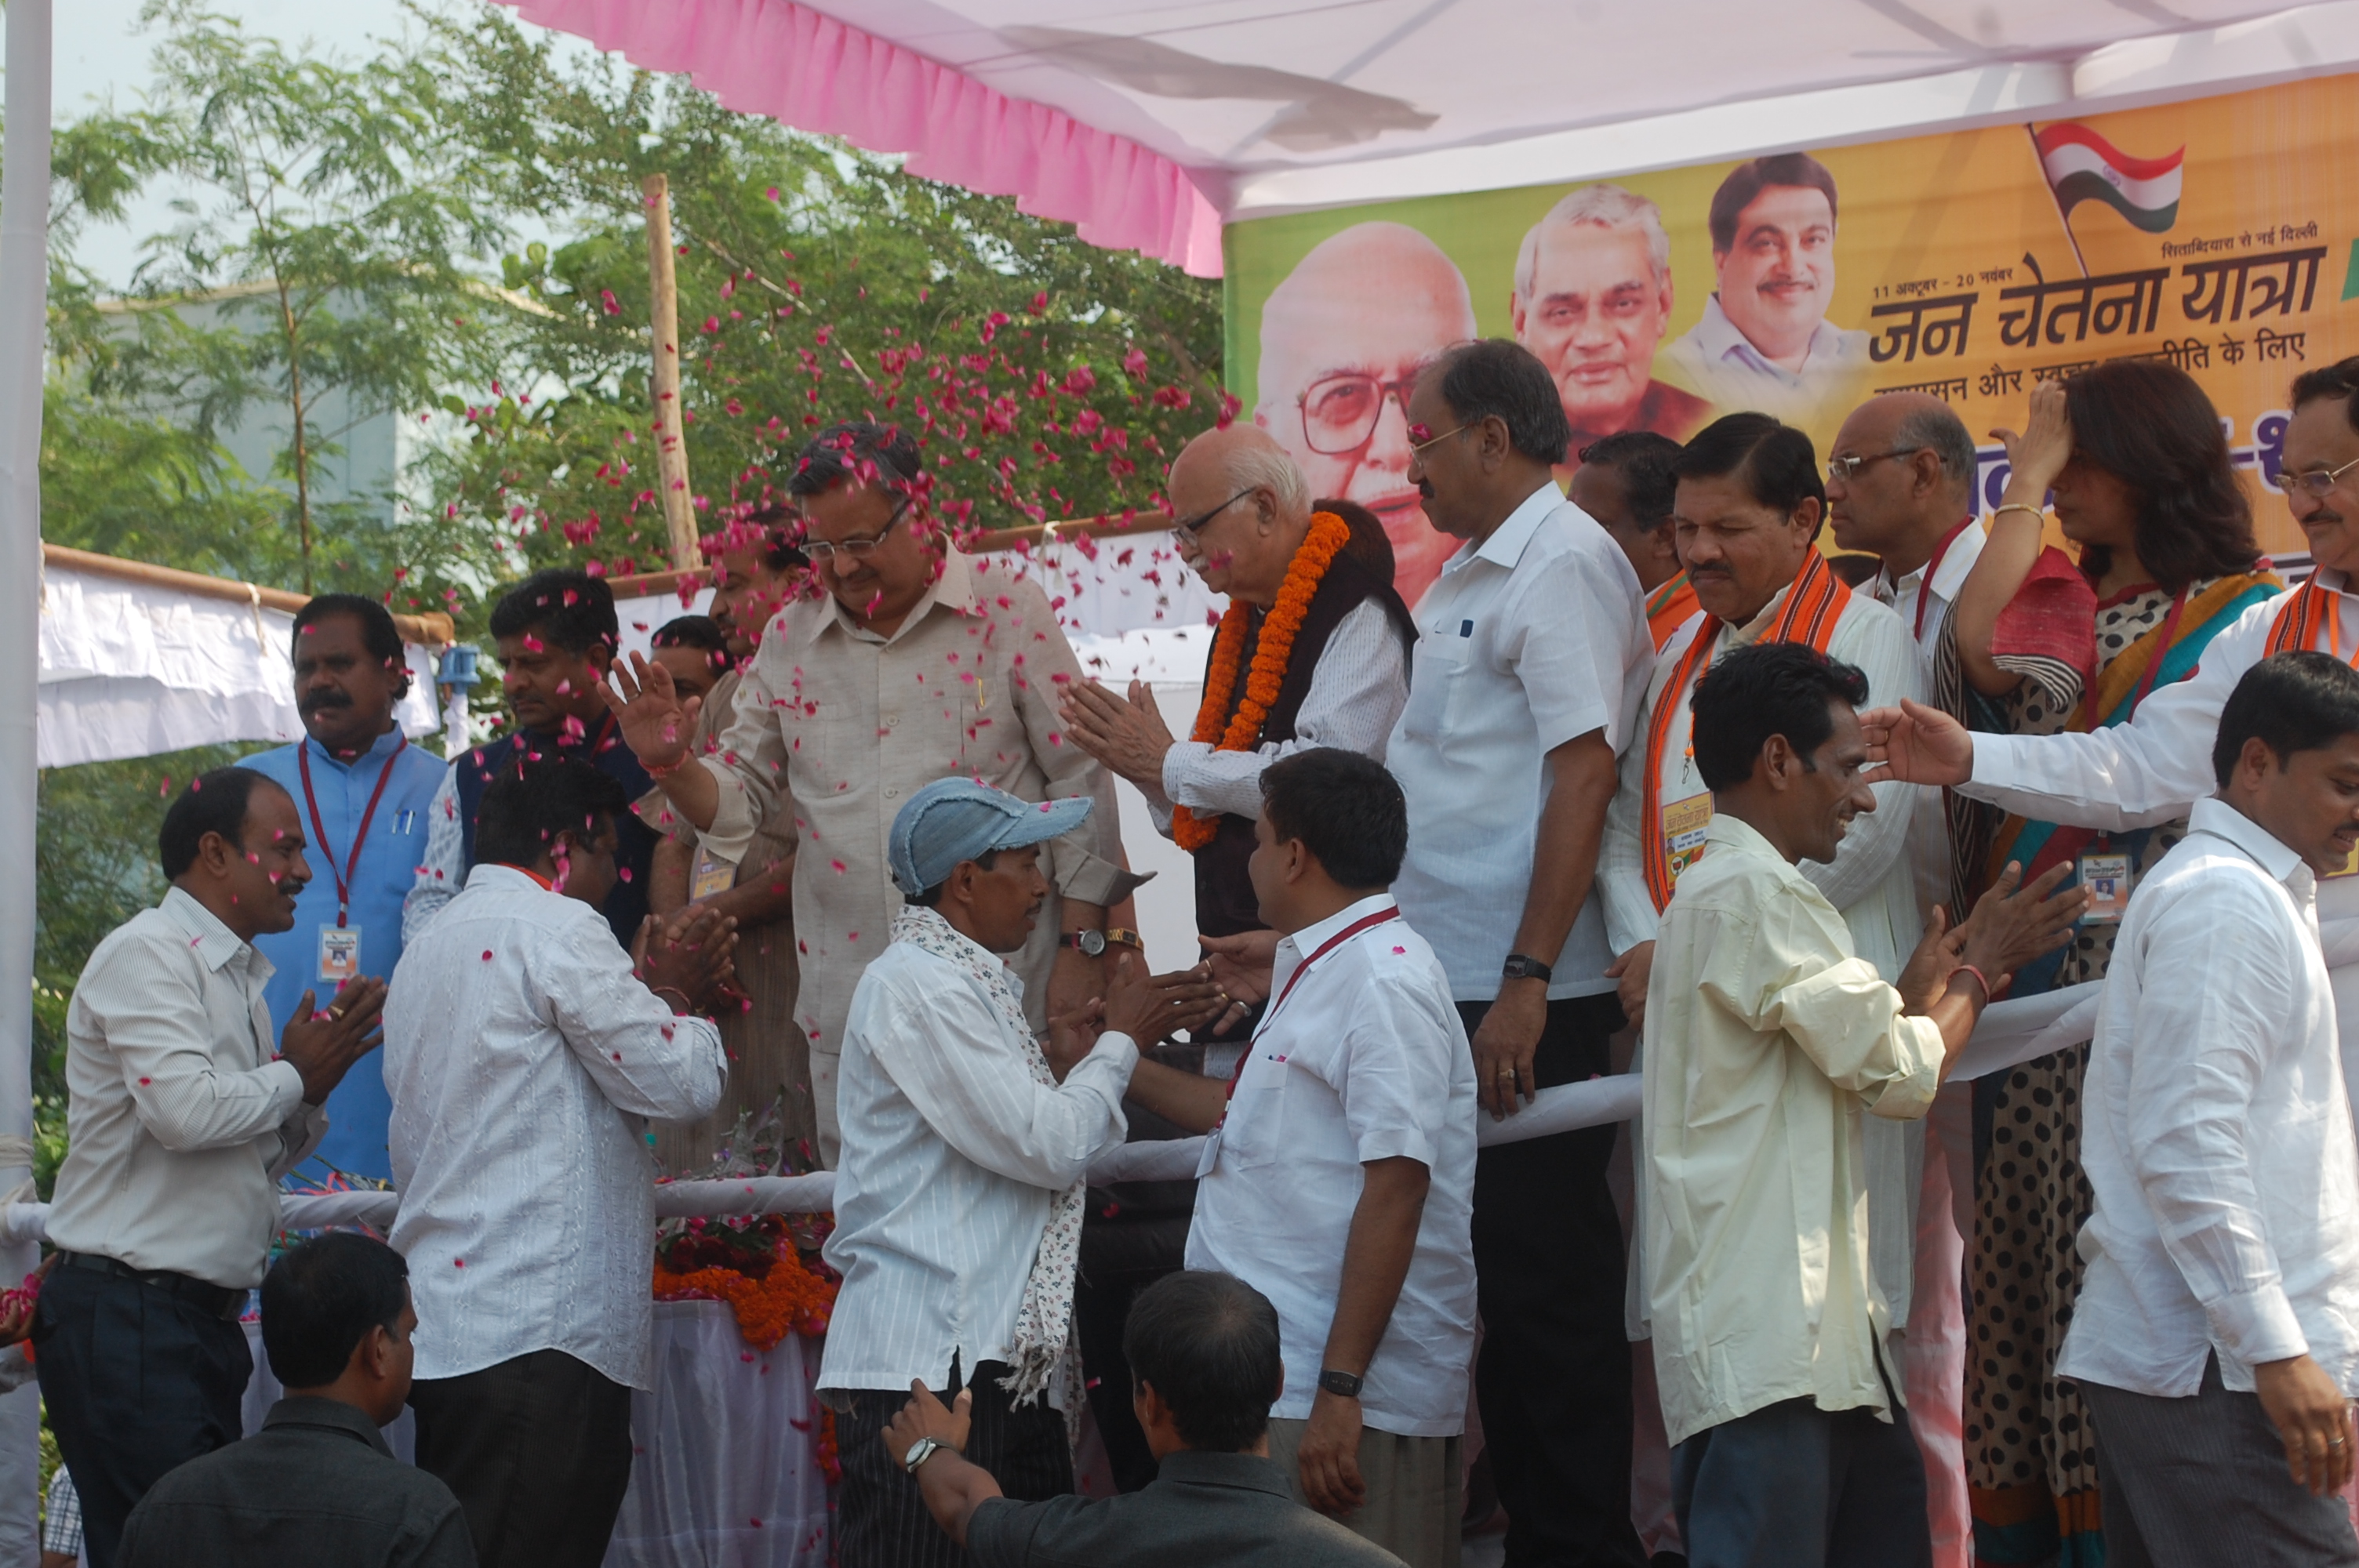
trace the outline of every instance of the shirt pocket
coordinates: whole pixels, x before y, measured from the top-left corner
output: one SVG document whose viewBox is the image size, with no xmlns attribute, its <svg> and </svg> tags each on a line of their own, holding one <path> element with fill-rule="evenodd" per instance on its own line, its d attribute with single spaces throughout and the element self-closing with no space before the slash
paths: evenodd
<svg viewBox="0 0 2359 1568">
<path fill-rule="evenodd" d="M 1472 638 L 1467 636 L 1431 633 L 1421 636 L 1414 651 L 1409 695 L 1400 720 L 1401 731 L 1411 738 L 1430 742 L 1445 742 L 1452 732 L 1462 685 L 1472 665 Z"/>
<path fill-rule="evenodd" d="M 1285 1114 L 1288 1087 L 1295 1075 L 1282 1056 L 1272 1054 L 1266 1046 L 1254 1046 L 1229 1102 L 1222 1134 L 1222 1162 L 1241 1172 L 1268 1168 L 1280 1164 L 1285 1145 Z"/>
</svg>

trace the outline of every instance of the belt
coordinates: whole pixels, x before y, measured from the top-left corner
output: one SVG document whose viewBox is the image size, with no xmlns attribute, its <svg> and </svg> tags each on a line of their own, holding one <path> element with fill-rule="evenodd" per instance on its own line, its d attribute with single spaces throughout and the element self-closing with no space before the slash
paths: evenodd
<svg viewBox="0 0 2359 1568">
<path fill-rule="evenodd" d="M 161 1271 L 141 1271 L 109 1256 L 60 1252 L 57 1255 L 62 1266 L 134 1281 L 188 1303 L 207 1315 L 233 1323 L 241 1318 L 250 1291 L 225 1287 L 176 1272 Z"/>
</svg>

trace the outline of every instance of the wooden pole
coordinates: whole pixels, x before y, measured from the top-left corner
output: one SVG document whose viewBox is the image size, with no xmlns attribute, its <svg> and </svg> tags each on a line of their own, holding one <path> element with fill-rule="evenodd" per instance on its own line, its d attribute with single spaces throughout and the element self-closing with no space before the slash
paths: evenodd
<svg viewBox="0 0 2359 1568">
<path fill-rule="evenodd" d="M 652 384 L 660 491 L 669 531 L 670 562 L 676 569 L 692 569 L 701 564 L 697 528 L 690 489 L 680 391 L 674 246 L 666 175 L 658 172 L 642 178 L 641 186 L 647 207 L 647 233 L 651 287 Z"/>
</svg>

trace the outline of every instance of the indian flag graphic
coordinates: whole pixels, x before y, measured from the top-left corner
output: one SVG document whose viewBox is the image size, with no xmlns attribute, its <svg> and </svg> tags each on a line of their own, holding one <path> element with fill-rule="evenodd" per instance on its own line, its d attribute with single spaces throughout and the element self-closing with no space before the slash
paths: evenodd
<svg viewBox="0 0 2359 1568">
<path fill-rule="evenodd" d="M 2114 208 L 2132 226 L 2147 232 L 2164 232 L 2173 227 L 2180 198 L 2184 146 L 2161 158 L 2136 158 L 2122 152 L 2096 132 L 2076 123 L 2059 123 L 2035 132 L 2034 142 L 2060 210 L 2066 217 L 2082 200 L 2095 200 Z"/>
</svg>

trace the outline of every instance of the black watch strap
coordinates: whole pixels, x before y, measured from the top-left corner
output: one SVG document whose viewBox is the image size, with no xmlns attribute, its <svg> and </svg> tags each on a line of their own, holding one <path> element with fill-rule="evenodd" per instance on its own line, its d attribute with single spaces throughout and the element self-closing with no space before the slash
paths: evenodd
<svg viewBox="0 0 2359 1568">
<path fill-rule="evenodd" d="M 1503 963 L 1503 979 L 1536 979 L 1545 982 L 1552 979 L 1552 968 L 1549 965 L 1524 954 L 1510 954 Z"/>
<path fill-rule="evenodd" d="M 1356 1399 L 1360 1394 L 1364 1380 L 1362 1377 L 1335 1369 L 1322 1369 L 1318 1379 L 1318 1387 L 1324 1391 L 1344 1398 Z"/>
</svg>

